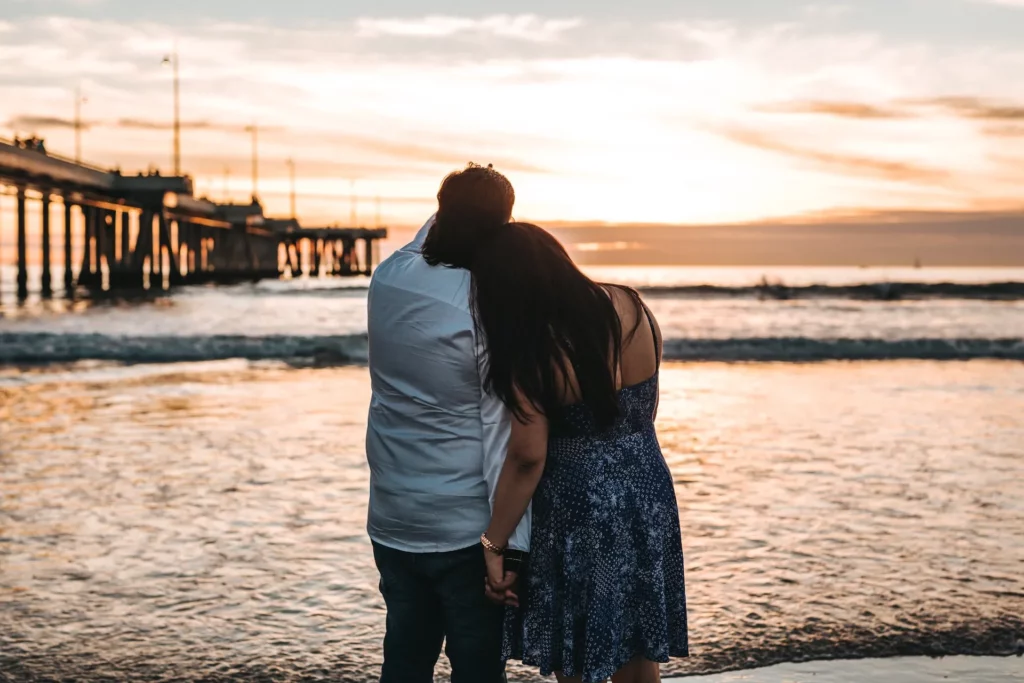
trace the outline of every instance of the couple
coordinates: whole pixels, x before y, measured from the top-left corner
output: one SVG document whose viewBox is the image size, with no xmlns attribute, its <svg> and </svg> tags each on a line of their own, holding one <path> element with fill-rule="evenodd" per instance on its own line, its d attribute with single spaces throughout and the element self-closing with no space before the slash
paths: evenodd
<svg viewBox="0 0 1024 683">
<path fill-rule="evenodd" d="M 500 683 L 507 659 L 516 659 L 562 681 L 646 683 L 659 680 L 659 662 L 688 655 L 682 548 L 673 483 L 655 434 L 661 342 L 658 323 L 633 289 L 595 283 L 581 273 L 556 239 L 536 225 L 510 222 L 515 196 L 509 180 L 492 168 L 473 165 L 446 178 L 438 193 L 438 211 L 412 242 L 377 267 L 368 294 L 369 365 L 373 387 L 366 446 L 371 475 L 368 527 L 387 611 L 382 683 L 430 683 L 444 641 L 454 683 Z"/>
</svg>

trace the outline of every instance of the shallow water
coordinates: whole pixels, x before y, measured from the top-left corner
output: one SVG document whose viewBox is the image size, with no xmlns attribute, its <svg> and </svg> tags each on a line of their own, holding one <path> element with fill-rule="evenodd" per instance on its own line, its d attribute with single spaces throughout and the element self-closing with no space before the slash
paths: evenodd
<svg viewBox="0 0 1024 683">
<path fill-rule="evenodd" d="M 666 340 L 666 358 L 683 361 L 945 360 L 1000 359 L 1024 360 L 1024 269 L 710 268 L 593 268 L 593 275 L 645 288 L 644 296 L 658 318 Z M 239 358 L 325 365 L 366 362 L 366 278 L 281 280 L 222 287 L 189 287 L 165 293 L 101 294 L 78 291 L 75 298 L 58 297 L 47 301 L 34 292 L 23 304 L 11 298 L 14 270 L 0 267 L 0 364 L 45 364 L 81 361 L 118 361 L 128 363 L 170 363 Z M 761 281 L 782 282 L 784 286 L 760 286 Z"/>
<path fill-rule="evenodd" d="M 595 268 L 592 275 L 636 286 L 661 287 L 646 294 L 668 339 L 706 339 L 803 337 L 816 339 L 865 338 L 888 340 L 927 338 L 1024 338 L 1024 269 L 913 269 L 785 268 L 781 269 L 672 267 L 668 268 Z M 281 280 L 231 286 L 182 288 L 170 293 L 136 293 L 130 296 L 104 295 L 70 301 L 60 296 L 46 302 L 35 293 L 22 305 L 12 298 L 14 269 L 0 267 L 0 332 L 120 336 L 299 335 L 312 336 L 365 334 L 367 278 Z M 937 293 L 933 296 L 893 301 L 864 298 L 843 288 L 854 283 L 875 288 L 886 286 L 890 276 L 906 283 L 954 283 L 968 288 L 1008 283 L 1016 293 L 1010 298 L 975 298 L 962 294 Z M 767 277 L 777 277 L 790 286 L 821 285 L 825 291 L 812 297 L 787 300 L 760 296 L 754 286 Z M 704 295 L 687 288 L 697 285 L 713 287 L 713 293 Z"/>
<path fill-rule="evenodd" d="M 158 680 L 205 677 L 371 681 L 379 665 L 384 616 L 364 524 L 368 474 L 362 447 L 369 388 L 365 368 L 294 369 L 274 364 L 231 361 L 188 365 L 0 368 L 0 671 L 19 680 L 53 676 Z M 880 363 L 668 365 L 664 371 L 659 434 L 677 486 L 687 563 L 693 658 L 666 666 L 667 673 L 714 671 L 818 657 L 911 654 L 999 654 L 1014 651 L 1024 628 L 1024 364 L 1012 362 L 939 363 L 904 361 Z M 514 667 L 516 680 L 532 680 L 530 673 Z"/>
</svg>

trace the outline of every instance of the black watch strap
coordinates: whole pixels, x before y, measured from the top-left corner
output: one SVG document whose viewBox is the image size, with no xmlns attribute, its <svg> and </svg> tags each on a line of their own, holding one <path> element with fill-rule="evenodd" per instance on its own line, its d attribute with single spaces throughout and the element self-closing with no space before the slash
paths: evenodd
<svg viewBox="0 0 1024 683">
<path fill-rule="evenodd" d="M 508 548 L 504 554 L 504 570 L 514 572 L 518 574 L 522 572 L 522 569 L 525 564 L 529 554 L 523 551 Z"/>
</svg>

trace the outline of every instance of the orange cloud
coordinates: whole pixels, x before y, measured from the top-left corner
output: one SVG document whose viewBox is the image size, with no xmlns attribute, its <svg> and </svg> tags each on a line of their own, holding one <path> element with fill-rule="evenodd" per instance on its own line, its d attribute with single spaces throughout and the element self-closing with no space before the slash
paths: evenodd
<svg viewBox="0 0 1024 683">
<path fill-rule="evenodd" d="M 982 130 L 986 134 L 994 137 L 1015 138 L 1024 138 L 1024 125 L 1005 124 L 987 126 Z"/>
<path fill-rule="evenodd" d="M 951 175 L 946 170 L 905 162 L 832 152 L 794 145 L 765 133 L 737 127 L 720 127 L 711 129 L 722 137 L 739 144 L 811 162 L 818 167 L 843 173 L 882 178 L 895 181 L 934 185 L 942 185 L 948 183 Z"/>
<path fill-rule="evenodd" d="M 881 119 L 904 118 L 906 113 L 894 108 L 888 108 L 860 102 L 816 100 L 803 100 L 765 105 L 759 108 L 760 111 L 774 113 L 819 114 L 846 118 L 865 119 Z"/>
<path fill-rule="evenodd" d="M 397 141 L 363 135 L 345 135 L 319 132 L 293 131 L 274 126 L 259 126 L 261 140 L 291 143 L 303 142 L 324 147 L 337 147 L 406 162 L 421 163 L 436 166 L 462 166 L 471 161 L 490 163 L 508 172 L 547 173 L 546 169 L 513 157 L 488 152 L 486 144 L 477 149 L 470 149 L 464 144 L 454 148 L 444 148 Z M 18 115 L 6 123 L 11 129 L 39 132 L 48 129 L 68 129 L 76 127 L 73 120 L 57 117 Z M 83 122 L 83 128 L 117 128 L 150 131 L 171 131 L 172 123 L 168 121 L 131 118 L 122 118 L 117 120 Z M 181 122 L 181 129 L 188 130 L 224 132 L 247 134 L 251 127 L 200 120 Z M 315 166 L 323 171 L 345 169 L 349 172 L 361 165 L 355 164 L 337 164 L 314 161 L 303 166 Z M 203 163 L 204 168 L 213 164 L 219 169 L 232 165 L 226 158 L 217 163 L 208 158 L 194 163 Z M 371 171 L 375 169 L 390 170 L 392 165 L 363 165 L 363 171 Z M 201 174 L 204 170 L 196 169 L 192 171 Z"/>
<path fill-rule="evenodd" d="M 773 113 L 817 114 L 856 119 L 888 119 L 911 118 L 923 115 L 921 109 L 930 109 L 969 119 L 1004 121 L 1024 120 L 1024 105 L 971 96 L 947 96 L 943 97 L 904 99 L 881 105 L 851 101 L 805 100 L 767 104 L 757 107 L 759 111 Z"/>
<path fill-rule="evenodd" d="M 1024 120 L 1024 105 L 1004 103 L 989 99 L 970 96 L 957 96 L 953 97 L 942 97 L 907 100 L 903 101 L 909 105 L 939 109 L 963 118 L 1004 121 L 1009 120 Z"/>
</svg>

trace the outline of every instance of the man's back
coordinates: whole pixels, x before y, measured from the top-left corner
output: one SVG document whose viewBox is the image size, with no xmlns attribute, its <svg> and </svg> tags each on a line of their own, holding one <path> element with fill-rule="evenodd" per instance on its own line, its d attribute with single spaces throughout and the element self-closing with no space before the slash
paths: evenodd
<svg viewBox="0 0 1024 683">
<path fill-rule="evenodd" d="M 485 443 L 504 452 L 501 437 L 508 438 L 502 406 L 482 393 L 473 323 L 469 307 L 470 278 L 467 271 L 429 266 L 419 252 L 427 228 L 414 241 L 377 267 L 368 296 L 369 357 L 372 391 L 366 446 L 371 475 L 368 533 L 373 541 L 388 547 L 409 552 L 444 552 L 476 545 L 490 517 L 484 453 Z"/>
<path fill-rule="evenodd" d="M 372 389 L 366 444 L 371 475 L 368 528 L 388 616 L 380 683 L 431 683 L 442 645 L 452 665 L 452 683 L 498 683 L 504 679 L 501 646 L 504 609 L 485 598 L 482 581 L 487 572 L 480 537 L 490 522 L 492 499 L 505 458 L 511 429 L 509 415 L 500 400 L 483 390 L 478 360 L 480 356 L 470 306 L 471 279 L 467 270 L 441 267 L 435 264 L 461 265 L 449 255 L 468 256 L 487 233 L 509 222 L 515 193 L 507 179 L 493 169 L 473 165 L 447 176 L 439 189 L 437 221 L 432 217 L 412 242 L 382 263 L 375 271 L 368 295 L 369 360 Z M 509 541 L 509 548 L 527 550 L 530 527 L 528 514 Z"/>
</svg>

